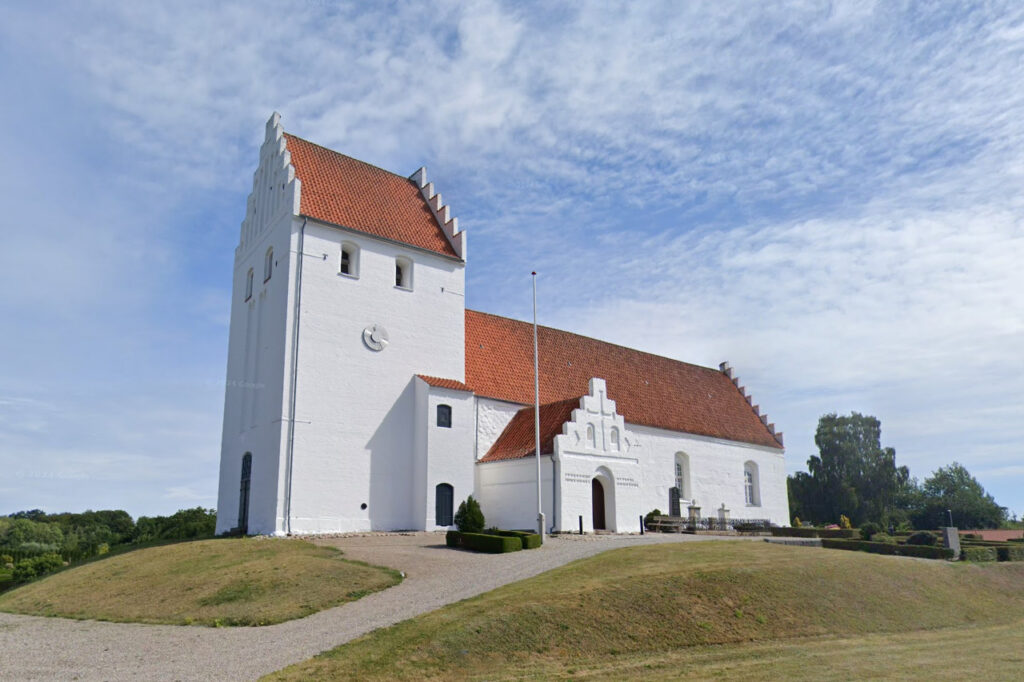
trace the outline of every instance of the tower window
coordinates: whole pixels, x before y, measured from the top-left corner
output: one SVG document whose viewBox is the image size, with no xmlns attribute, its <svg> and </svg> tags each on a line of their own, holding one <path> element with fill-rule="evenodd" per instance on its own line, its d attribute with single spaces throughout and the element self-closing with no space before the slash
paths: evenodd
<svg viewBox="0 0 1024 682">
<path fill-rule="evenodd" d="M 413 266 L 412 261 L 407 258 L 399 257 L 395 263 L 395 281 L 396 287 L 404 289 L 411 290 L 413 286 Z"/>
<path fill-rule="evenodd" d="M 452 422 L 452 410 L 451 406 L 443 404 L 437 405 L 437 427 L 451 428 Z"/>
<path fill-rule="evenodd" d="M 271 277 L 273 268 L 273 250 L 271 246 L 266 253 L 265 259 L 264 278 L 264 282 L 268 281 Z"/>
<path fill-rule="evenodd" d="M 359 273 L 359 248 L 354 244 L 347 242 L 342 244 L 341 250 L 340 273 L 352 277 L 358 277 Z"/>
<path fill-rule="evenodd" d="M 253 291 L 254 275 L 253 269 L 249 268 L 247 275 L 245 295 L 245 300 L 248 301 L 252 296 Z"/>
</svg>

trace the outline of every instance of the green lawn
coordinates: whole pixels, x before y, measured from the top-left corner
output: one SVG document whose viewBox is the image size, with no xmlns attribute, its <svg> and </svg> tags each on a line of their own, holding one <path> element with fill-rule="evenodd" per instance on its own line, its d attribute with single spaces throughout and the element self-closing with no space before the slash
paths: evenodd
<svg viewBox="0 0 1024 682">
<path fill-rule="evenodd" d="M 296 540 L 245 538 L 176 543 L 130 552 L 66 570 L 0 595 L 0 610 L 27 614 L 133 622 L 215 625 L 264 625 L 299 618 L 397 584 L 402 579 L 397 571 L 342 559 L 339 550 Z"/>
<path fill-rule="evenodd" d="M 1024 564 L 972 565 L 757 543 L 689 543 L 638 547 L 605 553 L 378 631 L 275 674 L 270 679 L 364 679 L 605 677 L 610 678 L 711 678 L 720 676 L 751 679 L 846 677 L 939 678 L 975 672 L 996 679 L 1019 676 L 1024 640 Z M 964 653 L 975 644 L 986 654 Z"/>
</svg>

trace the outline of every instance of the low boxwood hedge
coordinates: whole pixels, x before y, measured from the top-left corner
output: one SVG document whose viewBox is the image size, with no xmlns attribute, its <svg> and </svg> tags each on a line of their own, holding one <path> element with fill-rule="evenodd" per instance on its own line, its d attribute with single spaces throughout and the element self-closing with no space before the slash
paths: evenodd
<svg viewBox="0 0 1024 682">
<path fill-rule="evenodd" d="M 840 539 L 853 538 L 857 531 L 853 529 L 830 529 L 808 528 L 803 527 L 799 528 L 787 527 L 779 528 L 773 527 L 771 530 L 772 535 L 776 537 L 828 538 L 836 538 Z"/>
<path fill-rule="evenodd" d="M 446 532 L 446 545 L 449 547 L 462 547 L 462 534 L 458 531 L 451 530 Z"/>
<path fill-rule="evenodd" d="M 966 561 L 979 562 L 990 562 L 997 561 L 998 557 L 996 548 L 983 546 L 969 546 L 963 548 L 961 552 L 961 558 Z"/>
<path fill-rule="evenodd" d="M 907 556 L 934 559 L 954 559 L 954 551 L 943 547 L 906 545 L 870 542 L 857 540 L 822 538 L 822 547 L 836 549 L 860 551 L 888 555 Z"/>
<path fill-rule="evenodd" d="M 542 539 L 540 535 L 527 531 L 503 530 L 495 531 L 490 533 L 508 537 L 516 537 L 520 539 L 524 549 L 531 549 L 540 547 L 542 544 Z"/>
<path fill-rule="evenodd" d="M 462 546 L 469 549 L 489 553 L 505 553 L 515 551 L 519 551 L 523 549 L 523 542 L 519 537 L 511 536 L 492 535 L 481 533 L 461 533 Z"/>
<path fill-rule="evenodd" d="M 997 557 L 999 561 L 1024 561 L 1024 546 L 1016 546 L 1007 544 L 1007 545 L 996 547 Z"/>
</svg>

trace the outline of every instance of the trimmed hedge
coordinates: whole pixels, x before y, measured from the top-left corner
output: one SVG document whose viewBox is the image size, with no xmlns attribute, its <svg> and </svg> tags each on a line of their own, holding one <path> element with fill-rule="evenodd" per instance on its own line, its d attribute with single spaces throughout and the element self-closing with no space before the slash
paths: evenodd
<svg viewBox="0 0 1024 682">
<path fill-rule="evenodd" d="M 446 532 L 446 546 L 456 548 L 462 546 L 462 534 L 458 531 L 451 530 Z"/>
<path fill-rule="evenodd" d="M 773 536 L 778 537 L 824 538 L 845 539 L 853 538 L 857 531 L 852 529 L 823 529 L 802 527 L 800 528 L 787 527 L 779 528 L 774 527 L 770 529 Z"/>
<path fill-rule="evenodd" d="M 963 560 L 975 562 L 993 562 L 998 560 L 997 548 L 980 546 L 970 546 L 962 549 L 961 556 Z"/>
<path fill-rule="evenodd" d="M 997 547 L 996 549 L 998 561 L 1024 561 L 1024 546 L 1004 545 L 1006 546 Z"/>
<path fill-rule="evenodd" d="M 519 551 L 523 549 L 523 543 L 521 539 L 516 537 L 482 534 L 484 533 L 461 533 L 462 546 L 469 549 L 489 553 L 505 553 L 515 551 Z"/>
<path fill-rule="evenodd" d="M 955 554 L 952 550 L 942 547 L 905 545 L 871 542 L 856 540 L 823 538 L 822 547 L 827 548 L 859 551 L 887 555 L 906 556 L 933 559 L 953 559 Z"/>
<path fill-rule="evenodd" d="M 497 535 L 509 537 L 516 537 L 520 539 L 524 549 L 531 549 L 540 547 L 542 544 L 542 539 L 540 535 L 526 531 L 514 531 L 498 530 Z"/>
</svg>

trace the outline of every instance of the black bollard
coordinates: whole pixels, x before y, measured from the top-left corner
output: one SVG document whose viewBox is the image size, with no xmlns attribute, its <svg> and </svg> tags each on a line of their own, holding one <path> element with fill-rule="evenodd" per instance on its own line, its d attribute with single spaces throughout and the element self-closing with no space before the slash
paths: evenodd
<svg viewBox="0 0 1024 682">
<path fill-rule="evenodd" d="M 583 533 L 583 518 L 581 514 L 579 517 L 579 534 L 582 535 Z"/>
<path fill-rule="evenodd" d="M 645 530 L 644 525 L 644 519 L 643 515 L 639 515 L 640 523 L 640 535 L 644 535 Z"/>
</svg>

